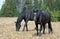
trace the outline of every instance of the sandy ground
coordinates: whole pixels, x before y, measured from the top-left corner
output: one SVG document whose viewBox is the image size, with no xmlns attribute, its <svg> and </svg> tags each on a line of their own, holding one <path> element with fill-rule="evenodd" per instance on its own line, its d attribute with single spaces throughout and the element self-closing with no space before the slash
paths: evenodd
<svg viewBox="0 0 60 39">
<path fill-rule="evenodd" d="M 10 17 L 0 17 L 0 39 L 60 39 L 60 22 L 52 22 L 53 32 L 52 34 L 48 34 L 48 28 L 46 28 L 45 34 L 43 34 L 40 36 L 36 36 L 35 33 L 36 35 L 36 30 L 34 30 L 35 26 L 34 21 L 29 21 L 28 23 L 28 27 L 29 31 L 28 32 L 24 31 L 22 31 L 24 24 L 24 20 L 21 24 L 21 28 L 19 32 L 16 31 L 15 28 L 16 30 L 15 23 L 17 19 L 17 17 L 11 18 L 13 17 L 8 18 Z"/>
</svg>

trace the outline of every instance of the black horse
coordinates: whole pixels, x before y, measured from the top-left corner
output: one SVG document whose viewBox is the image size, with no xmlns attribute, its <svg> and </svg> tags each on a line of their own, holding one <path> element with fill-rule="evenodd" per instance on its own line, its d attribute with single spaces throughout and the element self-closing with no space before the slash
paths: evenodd
<svg viewBox="0 0 60 39">
<path fill-rule="evenodd" d="M 34 17 L 36 26 L 37 36 L 38 34 L 38 24 L 40 24 L 40 35 L 43 27 L 43 35 L 45 32 L 45 26 L 47 22 L 48 24 L 49 33 L 52 32 L 51 20 L 51 16 L 49 12 L 40 10 L 35 10 L 33 11 L 34 13 Z"/>
<path fill-rule="evenodd" d="M 19 30 L 21 26 L 21 21 L 24 20 L 25 22 L 25 24 L 23 30 L 24 32 L 25 28 L 26 26 L 26 31 L 28 31 L 28 29 L 27 25 L 28 21 L 33 21 L 34 20 L 34 16 L 33 11 L 32 9 L 28 9 L 25 7 L 24 6 L 23 10 L 17 20 L 16 25 L 16 31 L 20 31 Z"/>
</svg>

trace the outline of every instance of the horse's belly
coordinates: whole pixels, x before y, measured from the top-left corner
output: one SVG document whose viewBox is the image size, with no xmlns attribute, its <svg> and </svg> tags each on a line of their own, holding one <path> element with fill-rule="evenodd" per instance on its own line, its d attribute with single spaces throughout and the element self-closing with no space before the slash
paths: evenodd
<svg viewBox="0 0 60 39">
<path fill-rule="evenodd" d="M 37 23 L 40 24 L 39 20 Z"/>
<path fill-rule="evenodd" d="M 31 21 L 33 21 L 33 19 L 28 19 Z"/>
<path fill-rule="evenodd" d="M 48 23 L 48 20 L 45 20 L 41 22 L 38 21 L 37 23 L 40 24 L 42 24 L 40 23 L 44 24 Z"/>
</svg>

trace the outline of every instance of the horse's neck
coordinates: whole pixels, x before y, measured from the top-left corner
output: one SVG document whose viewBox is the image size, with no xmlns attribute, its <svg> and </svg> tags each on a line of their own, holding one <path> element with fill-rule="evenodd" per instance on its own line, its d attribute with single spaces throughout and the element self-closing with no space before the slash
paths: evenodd
<svg viewBox="0 0 60 39">
<path fill-rule="evenodd" d="M 21 23 L 24 17 L 24 13 L 20 13 L 22 14 L 18 17 L 17 22 L 20 23 Z"/>
</svg>

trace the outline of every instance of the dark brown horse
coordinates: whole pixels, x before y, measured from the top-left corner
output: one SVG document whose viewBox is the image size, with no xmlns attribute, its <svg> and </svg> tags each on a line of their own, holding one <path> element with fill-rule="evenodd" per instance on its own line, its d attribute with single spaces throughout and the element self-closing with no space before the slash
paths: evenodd
<svg viewBox="0 0 60 39">
<path fill-rule="evenodd" d="M 45 26 L 47 22 L 48 24 L 49 33 L 52 32 L 51 20 L 51 16 L 49 12 L 44 11 L 44 12 L 41 10 L 34 10 L 34 18 L 36 26 L 37 36 L 38 34 L 38 24 L 40 24 L 40 33 L 41 35 L 42 28 L 43 26 L 43 35 L 45 32 Z"/>
</svg>

